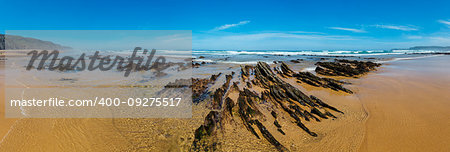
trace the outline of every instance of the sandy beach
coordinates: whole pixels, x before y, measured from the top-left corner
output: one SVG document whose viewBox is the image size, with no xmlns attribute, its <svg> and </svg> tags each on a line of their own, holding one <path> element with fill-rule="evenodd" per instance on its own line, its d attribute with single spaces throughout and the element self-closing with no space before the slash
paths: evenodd
<svg viewBox="0 0 450 152">
<path fill-rule="evenodd" d="M 449 70 L 445 68 L 450 64 L 449 56 L 439 56 L 387 62 L 376 71 L 367 74 L 359 78 L 347 78 L 343 80 L 353 83 L 344 85 L 355 93 L 351 94 L 313 86 L 302 83 L 298 84 L 293 79 L 281 78 L 308 95 L 313 95 L 342 111 L 345 114 L 333 113 L 337 118 L 329 119 L 324 119 L 320 122 L 310 121 L 304 121 L 305 125 L 316 133 L 317 137 L 310 136 L 306 132 L 291 124 L 293 120 L 288 114 L 277 111 L 279 121 L 286 135 L 281 134 L 276 127 L 270 125 L 275 119 L 270 116 L 270 107 L 263 104 L 258 105 L 265 116 L 262 122 L 277 140 L 290 151 L 448 151 L 450 148 L 446 141 L 450 140 L 449 118 L 450 96 L 446 93 L 450 88 Z M 0 108 L 2 113 L 0 134 L 3 138 L 0 144 L 0 151 L 40 151 L 45 150 L 64 151 L 128 151 L 151 150 L 184 151 L 191 149 L 196 129 L 202 125 L 211 105 L 200 103 L 193 106 L 193 119 L 96 119 L 92 118 L 70 119 L 47 119 L 25 118 L 16 119 L 4 118 L 4 107 Z M 219 140 L 221 149 L 225 151 L 272 151 L 277 150 L 270 142 L 257 138 L 239 124 L 244 122 L 238 118 L 225 125 L 223 131 L 216 136 Z M 239 66 L 222 65 L 212 64 L 198 68 L 205 68 L 220 69 L 226 74 L 230 73 L 230 68 L 239 73 Z M 308 66 L 298 66 L 293 63 L 289 63 L 293 71 L 300 71 Z M 207 70 L 195 74 L 205 77 L 212 74 Z M 238 94 L 229 93 L 232 100 L 238 100 Z M 221 82 L 227 80 L 222 76 L 216 81 Z M 210 88 L 218 88 L 222 84 L 218 83 Z M 4 103 L 4 91 L 2 90 L 2 103 Z M 238 86 L 242 87 L 244 82 Z"/>
<path fill-rule="evenodd" d="M 410 60 L 404 60 L 391 62 L 374 74 L 369 75 L 363 79 L 357 80 L 359 84 L 358 90 L 360 99 L 368 111 L 369 116 L 365 124 L 365 135 L 364 142 L 361 147 L 360 151 L 450 151 L 450 145 L 446 142 L 450 140 L 450 110 L 450 96 L 448 92 L 450 89 L 450 70 L 448 67 L 450 64 L 450 56 L 439 56 Z"/>
<path fill-rule="evenodd" d="M 279 1 L 185 1 L 180 0 L 160 1 L 111 1 L 101 0 L 79 1 L 11 1 L 1 1 L 3 14 L 0 24 L 0 152 L 148 152 L 403 152 L 450 152 L 450 8 L 450 0 L 400 1 L 369 0 Z"/>
</svg>

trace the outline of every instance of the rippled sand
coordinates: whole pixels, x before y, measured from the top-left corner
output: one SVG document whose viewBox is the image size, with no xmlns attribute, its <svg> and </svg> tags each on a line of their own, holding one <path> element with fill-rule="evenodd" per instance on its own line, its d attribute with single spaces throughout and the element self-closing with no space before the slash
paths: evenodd
<svg viewBox="0 0 450 152">
<path fill-rule="evenodd" d="M 361 100 L 368 111 L 369 117 L 366 123 L 366 134 L 360 151 L 450 151 L 450 127 L 450 67 L 450 56 L 441 56 L 437 57 L 431 57 L 412 60 L 405 60 L 392 62 L 376 73 L 360 80 L 359 94 Z"/>
</svg>

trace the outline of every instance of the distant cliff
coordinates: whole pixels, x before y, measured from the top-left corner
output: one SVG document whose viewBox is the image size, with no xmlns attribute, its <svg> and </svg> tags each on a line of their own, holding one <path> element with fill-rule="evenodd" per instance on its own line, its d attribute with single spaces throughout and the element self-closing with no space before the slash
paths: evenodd
<svg viewBox="0 0 450 152">
<path fill-rule="evenodd" d="M 12 35 L 8 35 L 0 34 L 0 50 L 21 49 L 36 49 L 55 50 L 67 50 L 72 48 L 64 46 L 48 41 L 45 41 L 33 38 L 30 38 Z"/>
<path fill-rule="evenodd" d="M 5 39 L 3 34 L 0 34 L 0 50 L 5 50 Z"/>
</svg>

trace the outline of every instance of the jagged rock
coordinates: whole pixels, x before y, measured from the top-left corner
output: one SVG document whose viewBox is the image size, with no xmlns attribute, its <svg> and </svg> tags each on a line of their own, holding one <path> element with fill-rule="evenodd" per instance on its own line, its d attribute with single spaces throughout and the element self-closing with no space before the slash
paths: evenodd
<svg viewBox="0 0 450 152">
<path fill-rule="evenodd" d="M 218 73 L 220 74 L 213 75 L 210 77 L 210 81 L 216 81 L 217 79 L 222 73 Z"/>
<path fill-rule="evenodd" d="M 239 86 L 238 88 L 237 82 L 233 82 L 233 86 L 232 84 L 230 91 L 231 92 L 239 91 Z"/>
<path fill-rule="evenodd" d="M 347 60 L 343 59 L 339 60 L 337 59 L 333 62 L 317 62 L 316 65 L 317 65 L 316 70 L 315 68 L 316 73 L 324 75 L 333 76 L 338 76 L 355 77 L 366 73 L 370 71 L 376 70 L 376 67 L 378 67 L 382 65 L 380 64 L 369 61 L 365 62 L 366 61 Z"/>
<path fill-rule="evenodd" d="M 201 65 L 198 63 L 192 63 L 192 67 L 195 68 L 197 68 Z"/>
<path fill-rule="evenodd" d="M 307 111 L 302 109 L 299 105 L 303 106 L 312 110 L 316 113 L 318 112 L 312 109 L 323 108 L 331 108 L 331 110 L 337 110 L 336 108 L 329 106 L 320 106 L 325 104 L 321 101 L 317 102 L 309 97 L 299 90 L 288 83 L 285 82 L 279 78 L 272 72 L 267 64 L 260 61 L 254 68 L 255 72 L 256 81 L 258 81 L 261 87 L 270 89 L 262 92 L 262 99 L 270 101 L 274 101 L 274 103 L 278 103 L 282 108 L 285 111 L 293 118 L 296 120 L 296 124 L 305 131 L 312 136 L 317 136 L 317 134 L 311 131 L 301 122 L 301 117 L 308 121 L 310 118 L 319 121 L 321 120 L 312 115 Z M 284 66 L 285 71 L 287 72 L 290 70 L 288 66 Z"/>
<path fill-rule="evenodd" d="M 192 81 L 194 81 L 194 80 L 193 78 L 191 82 L 189 79 L 178 79 L 176 80 L 174 81 L 176 82 L 170 82 L 166 85 L 163 87 L 168 88 L 177 88 L 190 87 L 192 85 Z M 200 79 L 195 79 L 198 80 Z"/>
<path fill-rule="evenodd" d="M 186 88 L 190 88 L 192 92 L 192 98 L 194 103 L 199 103 L 197 102 L 201 101 L 206 98 L 209 93 L 207 90 L 209 84 L 214 82 L 221 73 L 220 73 L 216 75 L 212 75 L 211 78 L 206 78 L 202 79 L 198 78 L 184 79 L 178 79 L 173 82 L 169 82 L 168 84 L 163 87 L 166 88 L 157 93 L 160 94 L 166 94 L 169 92 L 177 92 L 173 90 L 168 90 L 170 89 L 179 88 L 181 89 Z M 188 93 L 187 90 L 183 90 L 180 92 L 184 92 Z"/>
<path fill-rule="evenodd" d="M 281 152 L 288 151 L 288 149 L 286 148 L 277 141 L 273 136 L 266 128 L 264 125 L 257 120 L 254 121 L 263 136 L 264 137 L 273 145 L 277 148 L 278 151 L 283 151 Z"/>
<path fill-rule="evenodd" d="M 323 101 L 316 97 L 312 95 L 309 97 L 321 106 L 332 110 L 340 113 L 344 114 L 343 112 L 337 109 L 336 108 L 329 105 L 323 102 Z"/>
<path fill-rule="evenodd" d="M 278 122 L 276 119 L 274 122 L 274 124 L 277 128 L 281 128 L 282 127 Z"/>
<path fill-rule="evenodd" d="M 274 125 L 277 131 L 283 135 L 287 135 L 283 130 L 278 118 L 281 115 L 286 114 L 294 119 L 290 125 L 295 125 L 313 137 L 318 135 L 308 128 L 302 121 L 308 121 L 312 120 L 321 121 L 321 119 L 336 118 L 334 114 L 327 110 L 343 113 L 332 106 L 325 103 L 316 97 L 307 95 L 278 76 L 285 76 L 286 79 L 293 79 L 294 72 L 282 61 L 280 67 L 274 69 L 277 73 L 276 75 L 267 63 L 263 62 L 258 62 L 256 66 L 241 66 L 241 76 L 239 81 L 234 81 L 230 87 L 233 74 L 227 75 L 224 83 L 208 98 L 214 110 L 209 113 L 204 122 L 195 132 L 195 139 L 191 150 L 196 151 L 213 151 L 217 149 L 217 146 L 221 144 L 217 135 L 226 131 L 225 127 L 221 127 L 228 123 L 234 122 L 232 126 L 243 126 L 258 139 L 269 141 L 278 151 L 288 151 L 267 129 L 265 125 Z M 271 123 L 266 123 L 267 117 L 260 109 L 262 104 L 268 104 L 272 105 L 270 115 L 276 119 Z M 313 76 L 314 80 L 318 79 L 323 83 L 322 81 L 338 83 L 333 80 Z M 231 93 L 239 95 L 235 103 L 228 95 Z M 216 80 L 220 74 L 211 76 L 208 81 Z M 241 121 L 234 121 L 235 118 L 243 120 Z M 240 85 L 242 88 L 237 85 L 241 82 L 245 84 Z M 275 109 L 281 107 L 281 110 Z M 216 130 L 222 129 L 221 132 Z"/>
<path fill-rule="evenodd" d="M 280 67 L 274 67 L 274 69 L 277 73 L 286 78 L 287 77 L 291 77 L 294 72 L 288 67 L 288 65 L 283 62 L 280 63 L 282 63 Z"/>
<path fill-rule="evenodd" d="M 327 115 L 324 114 L 316 108 L 312 108 L 314 109 L 311 109 L 311 113 L 315 114 L 320 117 L 326 119 L 327 119 L 329 118 L 325 116 Z"/>
<path fill-rule="evenodd" d="M 277 131 L 279 131 L 281 134 L 286 135 L 284 131 L 280 128 L 278 128 Z"/>
<path fill-rule="evenodd" d="M 217 148 L 217 138 L 212 138 L 211 136 L 216 134 L 216 130 L 220 129 L 222 125 L 225 121 L 223 120 L 233 119 L 233 108 L 235 105 L 231 98 L 225 96 L 226 93 L 229 87 L 230 82 L 232 78 L 232 75 L 226 75 L 226 81 L 221 87 L 214 91 L 214 93 L 212 96 L 212 108 L 220 110 L 224 105 L 225 109 L 221 112 L 217 111 L 211 111 L 206 117 L 203 125 L 200 126 L 195 132 L 195 138 L 191 151 L 215 151 Z M 220 73 L 217 75 L 213 75 L 208 81 L 216 80 Z M 222 102 L 222 98 L 226 97 L 225 102 Z"/>
<path fill-rule="evenodd" d="M 254 118 L 262 114 L 256 107 L 255 101 L 259 101 L 260 99 L 258 96 L 249 90 L 244 88 L 244 90 L 239 93 L 238 101 L 239 109 L 239 113 L 241 118 L 244 123 L 244 126 L 253 134 L 259 139 L 260 139 L 259 135 L 257 134 L 255 130 L 252 126 Z"/>
<path fill-rule="evenodd" d="M 226 81 L 222 87 L 224 87 L 224 89 L 229 87 L 229 84 L 231 80 L 233 77 L 232 75 L 226 75 L 225 78 L 226 76 Z"/>
<path fill-rule="evenodd" d="M 210 111 L 210 112 L 205 118 L 204 124 L 199 127 L 199 128 L 195 130 L 195 138 L 193 144 L 193 150 L 196 151 L 201 151 L 199 150 L 206 151 L 214 151 L 217 149 L 216 144 L 211 144 L 211 141 L 207 140 L 213 135 L 214 135 L 216 130 L 220 128 L 220 121 L 219 112 L 215 111 Z"/>
<path fill-rule="evenodd" d="M 231 98 L 227 97 L 225 100 L 225 106 L 226 104 L 225 113 L 229 113 L 232 118 L 233 116 L 233 107 L 235 106 L 234 102 Z"/>
<path fill-rule="evenodd" d="M 250 71 L 253 67 L 249 65 L 244 65 L 246 66 L 241 65 L 241 69 L 242 77 L 244 80 L 249 76 L 250 76 Z"/>
<path fill-rule="evenodd" d="M 302 82 L 304 82 L 310 85 L 318 87 L 330 88 L 336 91 L 340 90 L 349 93 L 353 93 L 352 91 L 343 87 L 342 84 L 347 84 L 346 82 L 340 81 L 334 79 L 328 78 L 323 78 L 316 76 L 313 74 L 309 72 L 300 72 L 296 73 L 291 70 L 288 65 L 283 62 L 282 63 L 280 67 L 275 67 L 274 70 L 280 75 L 286 78 L 291 77 L 295 77 Z"/>
<path fill-rule="evenodd" d="M 225 93 L 225 92 L 226 91 L 221 88 L 218 89 L 213 93 L 212 98 L 213 96 L 212 103 L 212 109 L 221 109 L 222 107 L 222 99 Z"/>
<path fill-rule="evenodd" d="M 199 59 L 206 58 L 203 56 L 199 56 Z"/>
<path fill-rule="evenodd" d="M 316 76 L 313 74 L 309 72 L 299 72 L 293 75 L 293 76 L 297 78 L 297 79 L 310 85 L 318 87 L 329 88 L 336 91 L 343 91 L 349 93 L 353 93 L 352 91 L 343 87 L 342 84 L 346 84 L 345 82 L 329 78 L 323 78 Z"/>
<path fill-rule="evenodd" d="M 250 82 L 246 82 L 248 88 L 252 88 L 252 84 Z"/>
<path fill-rule="evenodd" d="M 273 111 L 272 110 L 271 115 L 275 118 L 277 118 L 277 114 Z"/>
<path fill-rule="evenodd" d="M 295 60 L 290 60 L 290 62 L 295 63 L 299 63 L 304 60 L 301 59 L 297 59 Z"/>
<path fill-rule="evenodd" d="M 230 82 L 232 78 L 232 75 L 226 75 L 226 82 L 219 88 L 213 93 L 212 98 L 213 96 L 212 105 L 212 109 L 222 109 L 222 107 L 223 99 L 225 95 L 228 90 Z"/>
<path fill-rule="evenodd" d="M 288 74 L 290 74 L 294 72 L 290 69 L 288 65 L 283 62 L 280 63 L 282 63 L 280 67 L 283 72 L 283 73 Z"/>
<path fill-rule="evenodd" d="M 337 117 L 333 115 L 333 114 L 328 111 L 325 111 L 325 115 L 326 115 L 333 118 L 337 118 Z"/>
</svg>

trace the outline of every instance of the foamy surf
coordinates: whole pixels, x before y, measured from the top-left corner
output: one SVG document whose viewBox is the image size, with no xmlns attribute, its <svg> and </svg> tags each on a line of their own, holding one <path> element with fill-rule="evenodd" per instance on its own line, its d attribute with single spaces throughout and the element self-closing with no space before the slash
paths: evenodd
<svg viewBox="0 0 450 152">
<path fill-rule="evenodd" d="M 311 72 L 315 71 L 316 67 L 308 67 L 301 70 L 303 72 Z"/>
<path fill-rule="evenodd" d="M 404 60 L 410 60 L 424 58 L 431 57 L 444 56 L 440 54 L 436 54 L 438 55 L 430 55 L 424 56 L 408 57 L 403 57 L 393 58 L 389 60 L 377 61 L 375 62 L 378 63 L 384 63 L 397 61 Z"/>
</svg>

